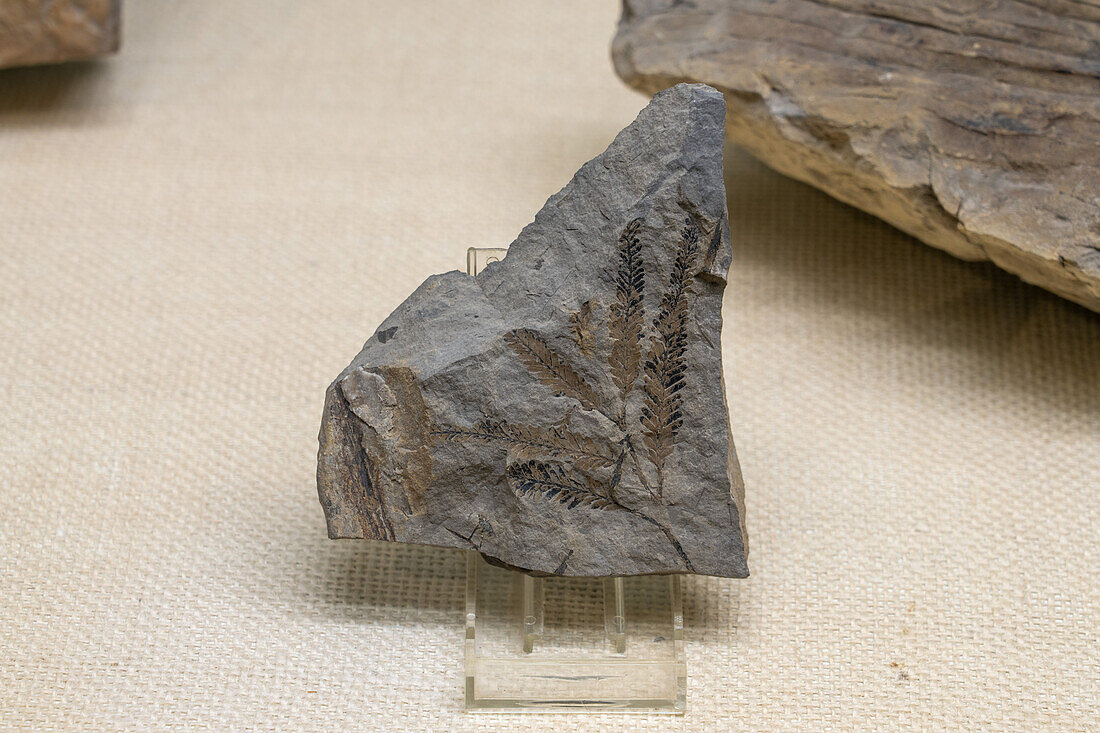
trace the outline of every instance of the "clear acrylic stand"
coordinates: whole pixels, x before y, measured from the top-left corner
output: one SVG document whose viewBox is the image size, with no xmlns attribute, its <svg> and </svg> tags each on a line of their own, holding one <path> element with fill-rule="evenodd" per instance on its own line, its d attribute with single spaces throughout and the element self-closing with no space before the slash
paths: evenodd
<svg viewBox="0 0 1100 733">
<path fill-rule="evenodd" d="M 679 575 L 614 578 L 539 578 L 489 565 L 478 553 L 470 550 L 467 565 L 465 665 L 466 705 L 467 710 L 557 710 L 596 709 L 683 714 L 686 708 L 686 666 L 684 658 L 682 601 Z"/>
<path fill-rule="evenodd" d="M 467 562 L 465 668 L 467 710 L 559 711 L 592 709 L 683 714 L 686 709 L 686 666 L 684 654 L 681 580 L 679 575 L 591 578 L 538 577 L 489 565 L 478 553 L 470 550 Z M 473 276 L 491 262 L 502 258 L 507 249 L 469 248 L 467 255 L 467 272 Z"/>
</svg>

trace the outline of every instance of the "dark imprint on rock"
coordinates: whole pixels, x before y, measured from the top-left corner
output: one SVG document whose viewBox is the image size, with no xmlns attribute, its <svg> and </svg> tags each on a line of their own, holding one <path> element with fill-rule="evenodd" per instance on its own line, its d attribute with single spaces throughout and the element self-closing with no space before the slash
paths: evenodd
<svg viewBox="0 0 1100 733">
<path fill-rule="evenodd" d="M 576 401 L 581 409 L 600 413 L 618 427 L 625 436 L 615 445 L 601 445 L 592 439 L 568 431 L 572 407 L 552 428 L 484 420 L 469 428 L 436 424 L 430 434 L 437 441 L 505 445 L 516 461 L 504 466 L 510 489 L 518 497 L 557 502 L 570 510 L 624 511 L 660 529 L 689 571 L 695 572 L 691 562 L 668 526 L 628 501 L 619 489 L 634 483 L 663 505 L 666 463 L 674 452 L 681 426 L 690 288 L 697 273 L 700 232 L 692 217 L 686 216 L 676 257 L 658 311 L 650 326 L 648 349 L 643 362 L 644 296 L 646 285 L 639 235 L 644 220 L 635 218 L 626 225 L 618 238 L 616 298 L 610 308 L 608 369 L 618 394 L 609 399 L 598 392 L 536 330 L 515 328 L 503 338 L 533 378 L 556 394 Z M 572 333 L 583 355 L 592 354 L 588 317 L 595 304 L 589 300 L 571 320 Z M 644 397 L 638 424 L 629 424 L 626 413 L 627 398 L 641 378 Z M 648 472 L 638 454 L 643 454 L 650 465 Z"/>
</svg>

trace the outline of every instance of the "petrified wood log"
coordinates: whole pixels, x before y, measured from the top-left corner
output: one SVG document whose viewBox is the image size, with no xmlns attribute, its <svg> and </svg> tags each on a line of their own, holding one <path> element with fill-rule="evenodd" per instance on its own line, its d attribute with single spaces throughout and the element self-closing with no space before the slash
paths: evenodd
<svg viewBox="0 0 1100 733">
<path fill-rule="evenodd" d="M 0 0 L 0 67 L 21 66 L 54 63 L 83 59 L 116 51 L 119 44 L 119 20 L 121 0 Z"/>
<path fill-rule="evenodd" d="M 1100 310 L 1100 5 L 1084 0 L 913 2 L 906 0 L 627 0 L 612 51 L 618 73 L 629 85 L 648 93 L 680 81 L 703 81 L 726 93 L 728 136 L 774 168 L 878 216 L 927 243 L 969 260 L 990 260 L 1006 270 L 1094 310 Z"/>
<path fill-rule="evenodd" d="M 742 480 L 729 428 L 721 365 L 721 306 L 731 255 L 722 169 L 725 102 L 716 90 L 701 85 L 682 85 L 658 94 L 602 155 L 584 165 L 565 188 L 551 198 L 510 247 L 507 256 L 473 277 L 455 271 L 431 277 L 388 317 L 329 389 L 320 434 L 318 486 L 331 537 L 376 539 L 476 549 L 493 562 L 538 573 L 589 576 L 682 572 L 741 577 L 747 574 Z"/>
</svg>

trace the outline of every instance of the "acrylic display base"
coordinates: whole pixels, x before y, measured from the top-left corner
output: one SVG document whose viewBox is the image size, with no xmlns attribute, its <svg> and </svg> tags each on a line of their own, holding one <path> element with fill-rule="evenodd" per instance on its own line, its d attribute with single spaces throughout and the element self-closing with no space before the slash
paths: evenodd
<svg viewBox="0 0 1100 733">
<path fill-rule="evenodd" d="M 539 578 L 489 565 L 478 553 L 470 551 L 467 564 L 465 665 L 467 710 L 557 710 L 596 709 L 683 714 L 686 708 L 686 665 L 684 660 L 682 604 L 679 575 L 614 578 Z"/>
<path fill-rule="evenodd" d="M 467 560 L 465 669 L 467 710 L 574 710 L 580 708 L 682 714 L 686 708 L 686 665 L 684 659 L 682 602 L 679 575 L 595 579 L 591 578 L 538 578 L 488 565 L 478 553 L 471 551 Z M 473 276 L 508 252 L 505 248 L 468 248 L 467 273 Z"/>
</svg>

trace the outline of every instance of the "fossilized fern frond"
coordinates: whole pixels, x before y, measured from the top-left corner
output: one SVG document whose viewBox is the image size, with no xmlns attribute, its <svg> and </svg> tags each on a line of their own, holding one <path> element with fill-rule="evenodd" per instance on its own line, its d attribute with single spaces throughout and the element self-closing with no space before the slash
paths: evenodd
<svg viewBox="0 0 1100 733">
<path fill-rule="evenodd" d="M 672 451 L 682 423 L 682 397 L 680 393 L 684 385 L 684 354 L 686 346 L 686 329 L 688 312 L 687 289 L 694 275 L 694 267 L 698 252 L 698 228 L 689 216 L 681 233 L 681 239 L 668 287 L 653 323 L 654 334 L 651 338 L 651 345 L 644 368 L 645 378 L 645 397 L 642 410 L 643 441 L 649 458 L 661 476 L 666 462 Z"/>
<path fill-rule="evenodd" d="M 369 485 L 368 491 L 361 497 L 360 506 L 360 522 L 364 529 L 364 537 L 371 539 L 380 539 L 392 541 L 395 539 L 394 529 L 385 514 L 381 497 L 381 490 L 374 467 L 368 456 L 364 453 L 361 457 L 364 475 Z"/>
<path fill-rule="evenodd" d="M 608 496 L 605 489 L 592 479 L 586 477 L 583 483 L 565 472 L 561 467 L 535 461 L 521 463 L 510 465 L 507 470 L 509 485 L 515 495 L 521 497 L 534 496 L 555 501 L 571 509 L 581 506 L 608 511 L 624 509 Z"/>
<path fill-rule="evenodd" d="M 601 405 L 600 397 L 566 361 L 538 334 L 532 330 L 523 328 L 511 331 L 504 336 L 505 340 L 517 355 L 530 373 L 542 384 L 551 388 L 556 394 L 576 399 L 584 409 L 593 410 L 599 409 Z"/>
<path fill-rule="evenodd" d="M 612 345 L 608 359 L 613 381 L 618 388 L 625 408 L 626 398 L 639 375 L 641 356 L 641 336 L 644 318 L 643 298 L 645 279 L 638 234 L 643 220 L 637 217 L 626 225 L 618 240 L 619 264 L 616 283 L 616 300 L 610 307 L 609 335 Z"/>
<path fill-rule="evenodd" d="M 709 270 L 713 265 L 717 257 L 718 252 L 721 246 L 722 236 L 722 230 L 721 221 L 717 221 L 714 226 L 702 265 L 702 270 Z"/>
<path fill-rule="evenodd" d="M 590 322 L 594 307 L 592 299 L 584 302 L 578 310 L 569 316 L 570 330 L 574 341 L 583 356 L 592 356 L 595 339 Z"/>
<path fill-rule="evenodd" d="M 589 470 L 614 464 L 615 458 L 608 455 L 590 438 L 564 430 L 550 429 L 522 424 L 484 420 L 477 423 L 471 428 L 440 426 L 430 432 L 432 436 L 445 442 L 468 442 L 478 444 L 501 444 L 513 450 L 515 456 L 520 459 L 557 458 L 572 459 L 575 466 L 583 470 Z"/>
</svg>

